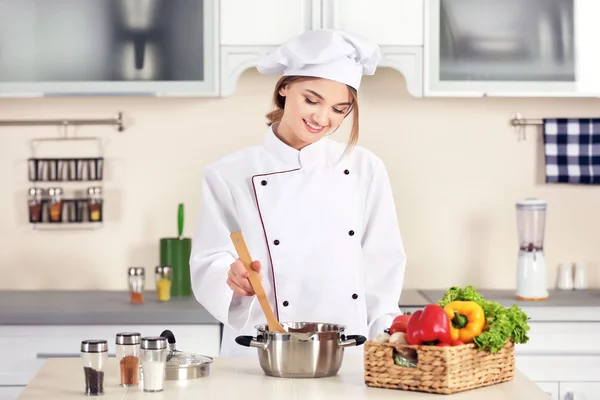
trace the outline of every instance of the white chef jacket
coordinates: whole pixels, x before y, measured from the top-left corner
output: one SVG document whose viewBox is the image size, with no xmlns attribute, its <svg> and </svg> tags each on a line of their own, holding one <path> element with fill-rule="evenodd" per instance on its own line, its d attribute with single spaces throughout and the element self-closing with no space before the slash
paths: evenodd
<svg viewBox="0 0 600 400">
<path fill-rule="evenodd" d="M 204 171 L 201 201 L 190 259 L 192 286 L 195 297 L 224 327 L 220 356 L 256 355 L 257 349 L 241 346 L 235 342 L 235 337 L 246 335 L 257 336 L 256 326 L 266 324 L 266 319 L 256 297 L 235 297 L 226 282 L 229 267 L 238 257 L 230 238 L 230 232 L 241 230 L 252 257 L 262 263 L 261 279 L 270 304 L 280 322 L 321 322 L 345 325 L 345 335 L 361 335 L 371 338 L 391 325 L 392 319 L 400 313 L 398 304 L 403 284 L 406 258 L 387 172 L 381 160 L 364 148 L 357 146 L 349 154 L 343 155 L 346 145 L 325 137 L 299 151 L 285 144 L 269 128 L 262 143 L 230 154 L 207 166 Z M 361 347 L 348 347 L 345 352 L 361 351 Z"/>
</svg>

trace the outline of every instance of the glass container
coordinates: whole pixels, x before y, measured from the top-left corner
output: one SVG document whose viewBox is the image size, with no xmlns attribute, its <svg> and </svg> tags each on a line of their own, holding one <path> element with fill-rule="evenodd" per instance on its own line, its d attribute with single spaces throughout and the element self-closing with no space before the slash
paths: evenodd
<svg viewBox="0 0 600 400">
<path fill-rule="evenodd" d="M 142 304 L 144 300 L 145 271 L 143 267 L 130 267 L 128 270 L 128 281 L 130 293 L 130 302 L 133 304 Z"/>
<path fill-rule="evenodd" d="M 138 386 L 139 382 L 140 362 L 140 356 L 141 334 L 136 332 L 122 332 L 116 334 L 116 357 L 119 364 L 120 385 L 124 387 L 131 387 Z"/>
<path fill-rule="evenodd" d="M 156 288 L 157 297 L 159 301 L 169 301 L 171 297 L 170 293 L 172 284 L 172 269 L 170 266 L 166 266 L 158 266 L 155 268 Z"/>
<path fill-rule="evenodd" d="M 167 339 L 163 337 L 145 337 L 141 338 L 141 359 L 143 374 L 143 390 L 146 392 L 159 392 L 163 390 L 166 370 L 166 359 L 169 351 L 167 347 Z"/>
<path fill-rule="evenodd" d="M 103 217 L 103 212 L 102 187 L 89 187 L 88 190 L 88 203 L 89 221 L 93 222 L 97 222 L 102 221 Z"/>
<path fill-rule="evenodd" d="M 43 204 L 42 199 L 43 193 L 43 189 L 39 188 L 29 188 L 29 198 L 28 202 L 29 206 L 29 210 L 30 222 L 35 223 L 42 222 L 42 210 Z"/>
<path fill-rule="evenodd" d="M 85 380 L 85 394 L 92 396 L 104 394 L 104 377 L 108 356 L 108 346 L 106 340 L 85 340 L 81 342 L 81 353 L 80 353 L 83 365 Z"/>
<path fill-rule="evenodd" d="M 49 188 L 48 193 L 50 200 L 48 205 L 49 215 L 49 221 L 54 222 L 61 222 L 62 220 L 63 203 L 62 194 L 63 192 L 61 188 Z"/>
</svg>

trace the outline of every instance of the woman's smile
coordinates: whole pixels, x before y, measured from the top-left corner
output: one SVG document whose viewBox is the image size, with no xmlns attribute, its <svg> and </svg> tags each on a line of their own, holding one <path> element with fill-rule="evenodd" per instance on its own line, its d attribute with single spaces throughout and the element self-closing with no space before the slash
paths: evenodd
<svg viewBox="0 0 600 400">
<path fill-rule="evenodd" d="M 313 134 L 320 134 L 325 128 L 325 127 L 313 122 L 310 122 L 304 119 L 303 119 L 305 127 L 307 131 Z"/>
</svg>

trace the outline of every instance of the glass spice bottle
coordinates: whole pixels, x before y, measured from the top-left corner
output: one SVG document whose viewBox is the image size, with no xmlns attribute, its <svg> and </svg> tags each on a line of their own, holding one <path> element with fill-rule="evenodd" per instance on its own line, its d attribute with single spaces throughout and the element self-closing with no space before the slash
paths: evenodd
<svg viewBox="0 0 600 400">
<path fill-rule="evenodd" d="M 139 382 L 140 362 L 140 352 L 141 334 L 136 332 L 122 332 L 116 334 L 116 358 L 119 363 L 120 386 L 129 387 L 138 386 Z"/>
<path fill-rule="evenodd" d="M 104 377 L 106 366 L 108 359 L 108 346 L 106 340 L 85 340 L 81 342 L 81 351 L 80 355 L 82 360 L 85 378 L 85 394 L 92 396 L 104 394 Z"/>
<path fill-rule="evenodd" d="M 144 300 L 145 271 L 143 267 L 130 267 L 128 270 L 128 276 L 130 295 L 130 300 L 132 304 L 142 304 Z"/>
<path fill-rule="evenodd" d="M 62 196 L 62 188 L 49 188 L 48 193 L 50 197 L 49 208 L 49 220 L 52 222 L 61 222 L 62 220 L 63 201 Z"/>
<path fill-rule="evenodd" d="M 163 265 L 165 266 L 157 266 L 155 269 L 156 287 L 156 291 L 157 297 L 159 301 L 169 301 L 171 297 L 170 293 L 172 284 L 172 268 L 169 266 Z"/>
<path fill-rule="evenodd" d="M 141 340 L 141 359 L 143 374 L 143 391 L 148 392 L 158 392 L 163 391 L 166 369 L 166 361 L 169 350 L 167 347 L 167 339 L 163 337 L 143 337 Z"/>
<path fill-rule="evenodd" d="M 103 203 L 102 196 L 102 187 L 89 187 L 88 190 L 88 203 L 89 221 L 95 222 L 102 221 L 102 207 Z"/>
<path fill-rule="evenodd" d="M 29 210 L 30 222 L 35 223 L 42 221 L 42 210 L 43 202 L 42 204 L 43 189 L 39 188 L 29 188 L 29 198 L 28 202 L 29 204 Z"/>
</svg>

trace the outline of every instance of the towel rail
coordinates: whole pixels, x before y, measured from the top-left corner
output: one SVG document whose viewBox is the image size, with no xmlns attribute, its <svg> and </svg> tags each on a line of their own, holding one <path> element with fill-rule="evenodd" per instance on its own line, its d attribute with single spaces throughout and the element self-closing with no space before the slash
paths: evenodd
<svg viewBox="0 0 600 400">
<path fill-rule="evenodd" d="M 119 112 L 116 118 L 106 119 L 67 119 L 45 120 L 0 120 L 0 126 L 38 126 L 49 125 L 60 126 L 91 125 L 110 125 L 115 126 L 119 132 L 125 131 L 123 113 Z"/>
<path fill-rule="evenodd" d="M 513 116 L 513 117 L 510 122 L 512 126 L 517 127 L 515 126 L 536 125 L 543 125 L 543 120 L 541 119 L 526 119 L 517 114 L 517 115 Z"/>
</svg>

